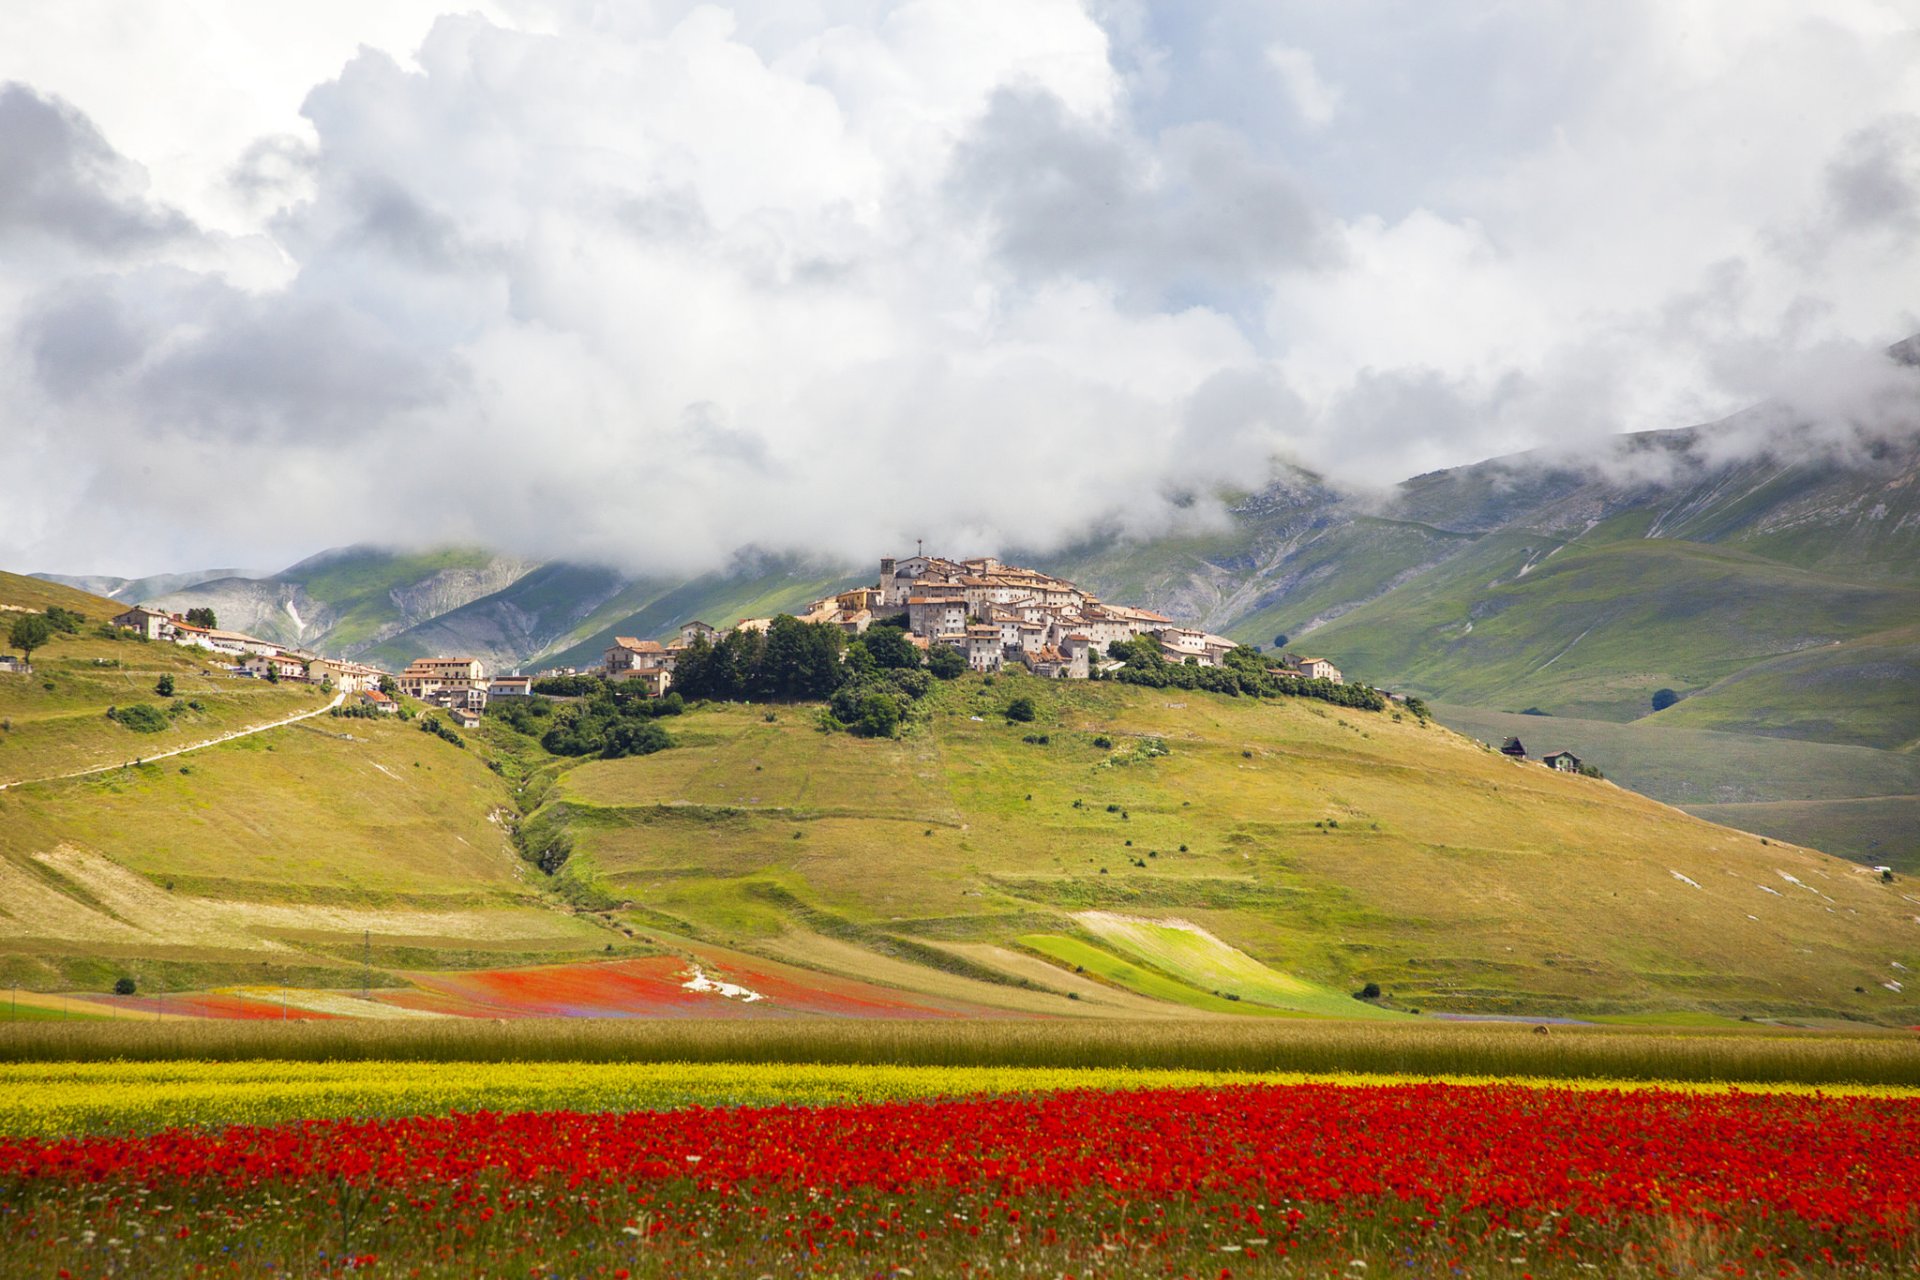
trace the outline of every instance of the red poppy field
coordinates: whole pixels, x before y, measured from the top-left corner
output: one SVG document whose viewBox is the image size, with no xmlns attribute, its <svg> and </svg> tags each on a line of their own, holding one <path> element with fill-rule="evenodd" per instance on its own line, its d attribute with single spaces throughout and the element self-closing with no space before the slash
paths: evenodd
<svg viewBox="0 0 1920 1280">
<path fill-rule="evenodd" d="M 322 1273 L 350 1269 L 400 1275 L 1086 1276 L 1091 1275 L 1687 1275 L 1911 1274 L 1920 1237 L 1920 1099 L 1407 1083 L 1363 1086 L 1324 1084 L 1053 1094 L 820 1107 L 698 1108 L 664 1112 L 479 1114 L 44 1140 L 0 1138 L 0 1272 L 27 1275 Z"/>
</svg>

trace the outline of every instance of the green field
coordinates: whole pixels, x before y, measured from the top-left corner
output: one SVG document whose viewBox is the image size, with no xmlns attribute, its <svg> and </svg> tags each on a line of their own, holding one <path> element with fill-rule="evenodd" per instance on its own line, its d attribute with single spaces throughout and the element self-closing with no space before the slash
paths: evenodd
<svg viewBox="0 0 1920 1280">
<path fill-rule="evenodd" d="M 701 707 L 673 724 L 680 746 L 652 757 L 584 763 L 561 776 L 533 823 L 569 835 L 573 855 L 562 873 L 643 925 L 801 959 L 823 934 L 844 952 L 882 954 L 909 986 L 912 959 L 965 958 L 941 980 L 1017 984 L 1033 977 L 996 956 L 1049 936 L 1098 950 L 1081 913 L 1105 912 L 1155 924 L 1192 923 L 1269 970 L 1337 995 L 1377 981 L 1396 1007 L 1477 1011 L 1784 1013 L 1897 1021 L 1910 1015 L 1908 998 L 1880 985 L 1916 960 L 1901 891 L 1833 858 L 1713 827 L 1607 783 L 1515 764 L 1437 726 L 1299 701 L 1272 703 L 1127 688 L 971 678 L 940 688 L 905 739 L 874 742 L 821 733 L 807 708 Z M 1219 975 L 1129 953 L 1125 961 L 1180 987 L 1182 1003 L 1212 999 Z M 1015 692 L 1033 695 L 1042 711 L 1036 724 L 1009 726 L 997 712 Z"/>
</svg>

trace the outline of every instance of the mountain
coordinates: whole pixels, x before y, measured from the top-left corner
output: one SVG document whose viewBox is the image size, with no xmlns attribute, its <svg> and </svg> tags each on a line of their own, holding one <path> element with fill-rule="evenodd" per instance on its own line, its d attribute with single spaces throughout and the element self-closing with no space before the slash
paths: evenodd
<svg viewBox="0 0 1920 1280">
<path fill-rule="evenodd" d="M 616 634 L 662 637 L 696 616 L 718 624 L 797 608 L 814 598 L 868 580 L 847 566 L 742 551 L 725 570 L 691 579 L 629 576 L 603 566 L 537 561 L 475 549 L 449 548 L 420 552 L 352 546 L 324 552 L 278 573 L 256 576 L 215 573 L 167 575 L 139 580 L 38 574 L 42 581 L 66 584 L 126 603 L 146 603 L 180 612 L 198 606 L 213 608 L 222 626 L 331 656 L 356 658 L 398 670 L 416 657 L 447 654 L 473 655 L 498 672 L 529 666 L 592 666 Z"/>
<path fill-rule="evenodd" d="M 164 574 L 132 579 L 103 575 L 73 576 L 39 572 L 32 576 L 102 598 L 109 599 L 131 605 L 190 589 L 210 581 L 238 577 L 259 576 L 242 569 L 228 568 Z"/>
</svg>

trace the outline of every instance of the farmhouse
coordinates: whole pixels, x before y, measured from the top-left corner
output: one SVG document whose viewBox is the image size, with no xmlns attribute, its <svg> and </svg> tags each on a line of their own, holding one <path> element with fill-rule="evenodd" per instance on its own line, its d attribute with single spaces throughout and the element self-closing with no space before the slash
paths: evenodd
<svg viewBox="0 0 1920 1280">
<path fill-rule="evenodd" d="M 449 717 L 462 728 L 469 729 L 476 729 L 480 726 L 482 717 L 478 712 L 464 706 L 453 706 L 448 708 Z"/>
<path fill-rule="evenodd" d="M 371 708 L 378 713 L 388 715 L 397 714 L 399 708 L 398 704 L 393 698 L 377 689 L 373 689 L 359 694 L 361 704 Z"/>
<path fill-rule="evenodd" d="M 140 604 L 109 620 L 114 627 L 137 631 L 149 640 L 173 640 L 175 635 L 175 621 L 173 615 Z"/>
<path fill-rule="evenodd" d="M 1528 759 L 1528 753 L 1521 740 L 1514 736 L 1510 736 L 1505 739 L 1500 749 L 1501 753 L 1515 759 Z"/>
<path fill-rule="evenodd" d="M 487 691 L 490 697 L 520 697 L 531 696 L 533 677 L 515 675 L 494 677 L 488 681 Z"/>
<path fill-rule="evenodd" d="M 295 658 L 279 655 L 248 654 L 236 668 L 253 677 L 289 680 L 303 680 L 307 678 L 307 667 Z"/>
<path fill-rule="evenodd" d="M 1570 751 L 1560 750 L 1541 757 L 1541 763 L 1557 771 L 1579 773 L 1582 761 Z"/>
<path fill-rule="evenodd" d="M 1303 677 L 1311 679 L 1325 679 L 1334 684 L 1344 684 L 1342 674 L 1333 663 L 1323 657 L 1302 657 L 1295 659 L 1294 665 Z"/>
<path fill-rule="evenodd" d="M 397 678 L 400 691 L 408 696 L 423 699 L 442 691 L 464 692 L 477 689 L 484 705 L 485 689 L 484 665 L 472 658 L 436 657 L 415 659 Z"/>
</svg>

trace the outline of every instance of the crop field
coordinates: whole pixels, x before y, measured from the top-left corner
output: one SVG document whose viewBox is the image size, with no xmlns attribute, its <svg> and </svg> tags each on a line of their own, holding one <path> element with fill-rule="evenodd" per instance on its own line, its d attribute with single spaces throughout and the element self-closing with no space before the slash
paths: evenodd
<svg viewBox="0 0 1920 1280">
<path fill-rule="evenodd" d="M 350 1019 L 286 1022 L 278 1020 L 38 1022 L 10 1027 L 0 1039 L 0 1063 L 145 1062 L 726 1063 L 1138 1069 L 1408 1075 L 1776 1085 L 1920 1087 L 1920 1044 L 1909 1031 L 1808 1031 L 1739 1023 L 1716 1029 L 1649 1024 L 1614 1027 L 1557 1027 L 1544 1034 L 1526 1023 L 1352 1022 L 1295 1018 L 1176 1020 L 864 1020 L 558 1019 L 440 1019 L 400 1023 Z"/>
<path fill-rule="evenodd" d="M 1082 1069 L 524 1064 L 299 1063 L 22 1065 L 0 1069 L 0 1206 L 9 1234 L 0 1275 L 192 1272 L 211 1267 L 307 1276 L 368 1269 L 429 1275 L 1091 1274 L 1322 1275 L 1381 1270 L 1505 1276 L 1889 1273 L 1913 1265 L 1920 1203 L 1920 1098 L 1896 1091 L 1625 1087 L 1369 1078 L 1310 1079 Z"/>
</svg>

